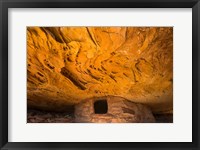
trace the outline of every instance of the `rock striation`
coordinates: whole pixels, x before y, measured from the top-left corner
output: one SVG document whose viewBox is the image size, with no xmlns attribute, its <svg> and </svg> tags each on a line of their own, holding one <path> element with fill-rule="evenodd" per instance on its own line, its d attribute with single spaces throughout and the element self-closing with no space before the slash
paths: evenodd
<svg viewBox="0 0 200 150">
<path fill-rule="evenodd" d="M 109 96 L 121 97 L 129 101 L 146 105 L 155 113 L 165 113 L 173 110 L 173 27 L 27 27 L 27 95 L 28 107 L 48 110 L 65 111 L 69 106 L 78 104 L 87 99 Z"/>
</svg>

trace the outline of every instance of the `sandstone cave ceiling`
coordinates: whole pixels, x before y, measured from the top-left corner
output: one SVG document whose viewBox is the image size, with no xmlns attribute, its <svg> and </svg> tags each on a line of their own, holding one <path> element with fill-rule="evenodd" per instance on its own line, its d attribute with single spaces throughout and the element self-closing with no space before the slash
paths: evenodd
<svg viewBox="0 0 200 150">
<path fill-rule="evenodd" d="M 28 106 L 32 108 L 36 108 L 48 110 L 64 111 L 70 105 L 75 105 L 84 100 L 95 97 L 114 96 L 121 97 L 130 101 L 147 105 L 151 108 L 154 113 L 159 113 L 172 112 L 173 108 L 173 27 L 27 27 L 27 96 Z"/>
</svg>

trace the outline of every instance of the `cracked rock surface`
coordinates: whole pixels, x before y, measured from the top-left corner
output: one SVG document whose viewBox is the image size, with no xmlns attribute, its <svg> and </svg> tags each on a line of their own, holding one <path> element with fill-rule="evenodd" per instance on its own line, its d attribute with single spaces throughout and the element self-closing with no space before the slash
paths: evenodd
<svg viewBox="0 0 200 150">
<path fill-rule="evenodd" d="M 173 108 L 173 28 L 169 27 L 27 27 L 27 81 L 28 107 L 33 108 L 37 108 L 45 110 L 65 111 L 68 105 L 76 105 L 84 100 L 94 98 L 92 97 L 118 96 L 133 102 L 148 105 L 154 113 L 159 113 L 172 112 Z"/>
</svg>

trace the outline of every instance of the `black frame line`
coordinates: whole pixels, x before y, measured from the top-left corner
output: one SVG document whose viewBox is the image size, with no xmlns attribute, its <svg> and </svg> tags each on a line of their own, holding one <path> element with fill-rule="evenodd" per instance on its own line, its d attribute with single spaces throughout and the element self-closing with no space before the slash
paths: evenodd
<svg viewBox="0 0 200 150">
<path fill-rule="evenodd" d="M 88 149 L 94 149 L 98 150 L 103 149 L 107 150 L 116 149 L 133 149 L 148 150 L 158 149 L 169 150 L 167 149 L 176 150 L 196 150 L 200 149 L 200 111 L 199 94 L 198 94 L 200 83 L 199 77 L 200 75 L 200 68 L 199 70 L 200 62 L 200 0 L 0 0 L 0 146 L 1 150 L 47 150 L 51 149 L 60 150 L 69 149 L 73 150 Z M 192 8 L 192 142 L 50 142 L 8 142 L 8 8 Z"/>
</svg>

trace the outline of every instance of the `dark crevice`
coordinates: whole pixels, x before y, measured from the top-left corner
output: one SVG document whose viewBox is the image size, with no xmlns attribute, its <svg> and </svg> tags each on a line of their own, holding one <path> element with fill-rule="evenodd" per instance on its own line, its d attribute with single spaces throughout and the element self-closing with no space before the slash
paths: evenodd
<svg viewBox="0 0 200 150">
<path fill-rule="evenodd" d="M 82 85 L 78 79 L 75 78 L 77 77 L 74 77 L 64 66 L 61 70 L 61 74 L 68 78 L 73 84 L 79 88 L 79 89 L 84 90 L 86 89 L 86 87 Z"/>
<path fill-rule="evenodd" d="M 96 44 L 96 41 L 93 37 L 91 32 L 90 31 L 88 27 L 86 27 L 88 34 L 90 38 L 96 47 L 98 44 L 97 42 Z"/>
<path fill-rule="evenodd" d="M 37 72 L 39 76 L 40 75 L 42 77 L 44 77 L 44 75 L 39 72 Z"/>
<path fill-rule="evenodd" d="M 100 77 L 94 76 L 88 68 L 87 70 L 88 74 L 94 79 L 99 81 L 100 79 Z"/>
<path fill-rule="evenodd" d="M 44 27 L 43 30 L 44 30 L 52 36 L 57 42 L 61 43 L 65 43 L 63 39 L 61 39 L 63 38 L 58 36 L 59 32 L 60 31 L 58 31 L 54 28 L 48 27 Z"/>
<path fill-rule="evenodd" d="M 113 75 L 109 75 L 111 79 L 112 78 L 116 83 L 117 81 Z"/>
</svg>

